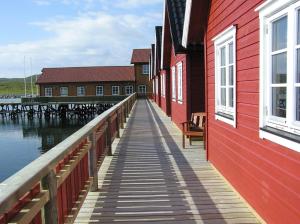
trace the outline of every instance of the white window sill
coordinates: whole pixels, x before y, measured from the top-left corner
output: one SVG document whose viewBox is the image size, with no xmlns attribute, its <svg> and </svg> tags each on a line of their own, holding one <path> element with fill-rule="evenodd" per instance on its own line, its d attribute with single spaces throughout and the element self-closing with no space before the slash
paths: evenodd
<svg viewBox="0 0 300 224">
<path fill-rule="evenodd" d="M 176 99 L 172 99 L 173 102 L 176 102 Z"/>
<path fill-rule="evenodd" d="M 266 139 L 275 143 L 283 146 L 298 152 L 300 152 L 300 143 L 296 142 L 280 136 L 276 134 L 274 134 L 268 131 L 260 130 L 259 133 L 259 137 L 262 139 Z"/>
<path fill-rule="evenodd" d="M 234 127 L 235 129 L 236 127 L 236 121 L 233 119 L 227 118 L 223 116 L 216 114 L 215 115 L 215 119 L 221 121 L 230 125 Z"/>
<path fill-rule="evenodd" d="M 178 101 L 177 100 L 178 104 L 183 104 L 183 102 L 179 100 Z"/>
</svg>

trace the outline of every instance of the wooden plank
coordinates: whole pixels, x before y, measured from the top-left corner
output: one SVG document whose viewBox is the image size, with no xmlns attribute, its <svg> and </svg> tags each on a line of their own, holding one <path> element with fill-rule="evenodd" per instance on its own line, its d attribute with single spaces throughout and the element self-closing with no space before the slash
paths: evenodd
<svg viewBox="0 0 300 224">
<path fill-rule="evenodd" d="M 91 143 L 89 141 L 89 143 L 84 145 L 74 157 L 65 165 L 64 166 L 57 174 L 57 186 L 59 187 L 66 179 L 82 159 L 87 154 L 91 147 Z"/>
<path fill-rule="evenodd" d="M 89 178 L 89 179 L 86 183 L 83 190 L 82 189 L 79 195 L 78 199 L 75 204 L 71 211 L 68 215 L 65 220 L 65 223 L 74 223 L 74 221 L 76 218 L 83 203 L 88 193 L 90 188 L 91 188 L 93 182 L 92 178 Z"/>
<path fill-rule="evenodd" d="M 33 219 L 41 210 L 47 202 L 49 199 L 49 192 L 47 191 L 42 191 L 22 208 L 22 209 L 13 219 L 9 221 L 9 224 L 30 224 Z"/>
</svg>

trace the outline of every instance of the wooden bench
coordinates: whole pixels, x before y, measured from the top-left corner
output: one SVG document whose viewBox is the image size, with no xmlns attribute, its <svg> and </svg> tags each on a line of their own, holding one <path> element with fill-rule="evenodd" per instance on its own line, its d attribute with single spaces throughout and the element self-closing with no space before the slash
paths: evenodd
<svg viewBox="0 0 300 224">
<path fill-rule="evenodd" d="M 185 137 L 186 135 L 189 139 L 189 142 L 191 146 L 192 140 L 192 138 L 197 137 L 202 137 L 203 139 L 204 144 L 205 142 L 205 129 L 206 117 L 206 113 L 204 112 L 195 112 L 197 113 L 192 113 L 191 118 L 191 120 L 187 121 L 182 123 L 182 145 L 184 149 L 185 147 Z"/>
</svg>

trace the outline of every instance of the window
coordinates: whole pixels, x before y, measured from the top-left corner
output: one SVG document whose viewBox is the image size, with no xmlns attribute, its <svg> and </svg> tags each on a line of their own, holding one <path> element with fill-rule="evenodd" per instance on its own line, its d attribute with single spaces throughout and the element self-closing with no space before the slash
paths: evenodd
<svg viewBox="0 0 300 224">
<path fill-rule="evenodd" d="M 47 87 L 46 89 L 45 87 L 45 96 L 48 97 L 52 97 L 52 88 L 51 87 Z"/>
<path fill-rule="evenodd" d="M 96 86 L 96 96 L 103 96 L 104 94 L 104 90 L 103 86 Z"/>
<path fill-rule="evenodd" d="M 182 85 L 183 87 L 182 78 L 183 78 L 182 75 L 183 77 L 182 70 L 182 62 L 181 62 L 177 64 L 177 87 L 178 85 L 177 90 L 177 95 L 178 103 L 182 103 L 183 99 L 183 92 Z"/>
<path fill-rule="evenodd" d="M 139 93 L 141 93 L 145 94 L 147 91 L 147 89 L 145 85 L 139 85 L 138 88 Z"/>
<path fill-rule="evenodd" d="M 159 89 L 158 82 L 158 78 L 156 76 L 155 81 L 156 87 L 155 91 L 156 89 L 156 94 L 157 96 L 159 91 L 157 90 Z"/>
<path fill-rule="evenodd" d="M 162 87 L 163 94 L 161 95 L 165 96 L 166 94 L 166 74 L 164 74 L 162 75 L 163 85 L 163 89 Z"/>
<path fill-rule="evenodd" d="M 142 66 L 142 74 L 147 74 L 148 76 L 149 72 L 149 64 L 145 64 L 143 65 Z"/>
<path fill-rule="evenodd" d="M 119 90 L 119 86 L 112 86 L 112 95 L 120 95 Z"/>
<path fill-rule="evenodd" d="M 296 1 L 290 0 L 284 1 L 270 1 L 263 4 L 256 10 L 260 12 L 260 40 L 261 44 L 260 53 L 260 137 L 267 139 L 300 152 L 300 2 L 293 4 Z"/>
<path fill-rule="evenodd" d="M 60 96 L 68 96 L 68 87 L 60 87 Z"/>
<path fill-rule="evenodd" d="M 77 89 L 77 96 L 85 96 L 85 87 L 83 86 L 78 86 Z"/>
<path fill-rule="evenodd" d="M 152 83 L 152 90 L 154 94 L 155 92 L 155 88 L 156 90 L 155 84 L 155 80 L 153 80 Z"/>
<path fill-rule="evenodd" d="M 171 69 L 171 73 L 172 85 L 172 100 L 175 101 L 176 101 L 176 70 L 174 65 Z"/>
<path fill-rule="evenodd" d="M 125 86 L 125 94 L 127 95 L 131 95 L 133 92 L 133 86 L 131 85 L 129 86 Z"/>
<path fill-rule="evenodd" d="M 215 118 L 236 127 L 236 26 L 231 26 L 213 39 L 214 43 L 215 55 L 215 109 L 216 113 Z"/>
<path fill-rule="evenodd" d="M 164 74 L 161 74 L 161 94 L 164 98 L 165 95 L 164 86 Z"/>
<path fill-rule="evenodd" d="M 47 145 L 50 146 L 54 145 L 54 136 L 52 135 L 47 135 L 46 138 Z"/>
</svg>

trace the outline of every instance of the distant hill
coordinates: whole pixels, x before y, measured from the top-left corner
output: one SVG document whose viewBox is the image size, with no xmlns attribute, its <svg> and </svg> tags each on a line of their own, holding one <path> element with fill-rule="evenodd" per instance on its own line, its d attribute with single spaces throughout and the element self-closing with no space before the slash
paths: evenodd
<svg viewBox="0 0 300 224">
<path fill-rule="evenodd" d="M 0 78 L 0 95 L 24 95 L 24 78 Z M 26 78 L 27 92 L 27 94 L 31 94 L 31 76 Z M 32 76 L 33 84 L 33 91 L 35 95 L 36 93 L 36 88 L 35 83 L 37 74 Z"/>
</svg>

